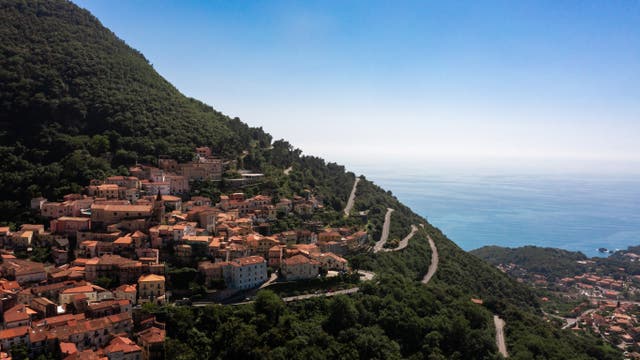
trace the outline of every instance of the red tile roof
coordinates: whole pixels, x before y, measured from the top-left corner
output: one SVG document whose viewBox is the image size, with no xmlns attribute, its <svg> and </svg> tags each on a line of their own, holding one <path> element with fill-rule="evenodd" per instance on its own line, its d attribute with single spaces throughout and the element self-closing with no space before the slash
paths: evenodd
<svg viewBox="0 0 640 360">
<path fill-rule="evenodd" d="M 26 326 L 22 326 L 20 327 L 13 328 L 2 330 L 0 330 L 0 340 L 11 339 L 16 337 L 20 337 L 28 335 L 30 327 Z"/>
</svg>

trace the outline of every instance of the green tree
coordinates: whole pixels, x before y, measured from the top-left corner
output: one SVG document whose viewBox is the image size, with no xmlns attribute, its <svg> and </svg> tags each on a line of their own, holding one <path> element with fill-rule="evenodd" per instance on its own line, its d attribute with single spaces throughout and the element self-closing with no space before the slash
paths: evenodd
<svg viewBox="0 0 640 360">
<path fill-rule="evenodd" d="M 279 296 L 272 291 L 268 290 L 262 290 L 258 292 L 254 304 L 254 306 L 256 313 L 265 315 L 270 323 L 277 323 L 285 311 L 285 307 L 284 303 Z"/>
</svg>

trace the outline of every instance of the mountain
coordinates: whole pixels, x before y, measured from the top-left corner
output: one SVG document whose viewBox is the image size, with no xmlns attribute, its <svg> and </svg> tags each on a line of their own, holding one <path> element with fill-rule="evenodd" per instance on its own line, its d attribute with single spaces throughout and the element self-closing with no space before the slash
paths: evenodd
<svg viewBox="0 0 640 360">
<path fill-rule="evenodd" d="M 182 161 L 189 158 L 194 146 L 209 145 L 226 158 L 237 160 L 243 167 L 265 172 L 267 180 L 254 191 L 287 196 L 313 189 L 327 206 L 321 220 L 336 226 L 355 224 L 355 217 L 344 218 L 341 212 L 356 176 L 343 167 L 312 156 L 304 156 L 285 141 L 275 141 L 259 128 L 250 128 L 238 119 L 231 119 L 199 101 L 185 97 L 155 71 L 143 55 L 125 44 L 88 12 L 67 1 L 33 1 L 3 0 L 0 6 L 0 155 L 4 160 L 0 166 L 1 220 L 17 223 L 35 219 L 25 207 L 32 196 L 42 195 L 54 200 L 69 192 L 78 192 L 90 179 L 127 173 L 127 166 L 136 162 L 155 163 L 158 155 L 168 155 Z M 443 359 L 482 359 L 499 358 L 492 318 L 495 313 L 506 321 L 506 340 L 511 357 L 518 359 L 619 359 L 619 352 L 594 338 L 552 328 L 540 319 L 539 305 L 534 295 L 524 286 L 513 281 L 486 262 L 463 251 L 438 230 L 391 195 L 363 177 L 358 188 L 354 209 L 368 212 L 368 229 L 375 239 L 381 232 L 386 208 L 394 208 L 390 238 L 401 238 L 409 232 L 411 225 L 418 225 L 418 231 L 404 251 L 354 254 L 349 259 L 353 267 L 375 271 L 377 280 L 361 284 L 358 294 L 285 304 L 271 293 L 261 291 L 254 305 L 190 307 L 180 306 L 144 307 L 167 324 L 167 358 L 184 359 L 219 358 L 265 359 L 323 358 L 370 359 L 380 358 Z M 427 285 L 420 283 L 432 260 L 428 237 L 434 241 L 439 257 L 437 272 Z M 215 196 L 221 190 L 205 184 L 197 188 L 200 194 Z M 470 298 L 482 298 L 484 305 L 472 303 Z M 292 167 L 289 175 L 283 175 L 284 168 Z"/>
<path fill-rule="evenodd" d="M 188 160 L 195 145 L 212 144 L 222 155 L 232 156 L 249 147 L 250 142 L 269 143 L 272 139 L 260 129 L 251 128 L 238 120 L 225 116 L 199 101 L 185 97 L 154 70 L 145 57 L 125 44 L 88 12 L 65 1 L 1 1 L 0 6 L 0 113 L 0 155 L 4 160 L 0 166 L 0 191 L 7 200 L 0 207 L 0 218 L 15 217 L 15 200 L 24 206 L 31 196 L 58 197 L 62 194 L 76 191 L 91 178 L 123 172 L 119 167 L 134 162 L 154 162 L 158 155 L 168 155 L 180 160 Z"/>
</svg>

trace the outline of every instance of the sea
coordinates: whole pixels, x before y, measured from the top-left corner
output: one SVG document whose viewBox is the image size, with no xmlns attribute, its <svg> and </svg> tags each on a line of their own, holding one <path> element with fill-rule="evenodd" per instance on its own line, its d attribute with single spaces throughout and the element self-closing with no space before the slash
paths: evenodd
<svg viewBox="0 0 640 360">
<path fill-rule="evenodd" d="M 441 230 L 464 250 L 471 250 L 487 245 L 514 247 L 529 245 L 559 248 L 581 252 L 588 256 L 607 256 L 598 249 L 617 250 L 640 244 L 640 179 L 632 176 L 553 174 L 466 173 L 462 171 L 432 171 L 425 169 L 384 168 L 372 166 L 354 166 L 370 180 L 390 191 L 400 200 Z"/>
</svg>

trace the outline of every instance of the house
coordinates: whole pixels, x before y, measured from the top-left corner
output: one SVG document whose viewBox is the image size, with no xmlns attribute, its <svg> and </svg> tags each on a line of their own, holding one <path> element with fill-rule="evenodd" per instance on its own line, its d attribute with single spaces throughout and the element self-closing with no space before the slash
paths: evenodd
<svg viewBox="0 0 640 360">
<path fill-rule="evenodd" d="M 43 317 L 49 317 L 57 315 L 57 304 L 50 300 L 44 297 L 38 297 L 32 299 L 30 303 L 31 308 L 39 313 Z"/>
<path fill-rule="evenodd" d="M 151 274 L 143 275 L 139 278 L 138 283 L 138 298 L 140 302 L 154 302 L 163 303 L 165 300 L 165 277 L 161 275 Z"/>
<path fill-rule="evenodd" d="M 268 263 L 269 267 L 276 268 L 280 267 L 281 261 L 282 261 L 283 251 L 283 246 L 279 245 L 277 245 L 270 248 L 268 254 Z"/>
<path fill-rule="evenodd" d="M 6 277 L 15 278 L 16 281 L 21 284 L 34 282 L 38 282 L 48 279 L 45 271 L 44 264 L 27 260 L 17 259 L 4 259 L 4 255 L 3 257 L 4 261 L 1 266 L 2 272 Z"/>
<path fill-rule="evenodd" d="M 312 279 L 317 277 L 319 273 L 320 264 L 317 260 L 310 259 L 302 255 L 296 255 L 289 258 L 282 260 L 281 269 L 281 273 L 286 280 L 291 280 Z"/>
<path fill-rule="evenodd" d="M 222 160 L 211 158 L 199 158 L 198 161 L 183 164 L 179 164 L 180 170 L 180 174 L 190 180 L 207 180 L 220 181 L 222 178 L 223 167 Z"/>
<path fill-rule="evenodd" d="M 60 345 L 60 353 L 66 360 L 67 356 L 76 355 L 78 352 L 78 350 L 74 343 L 61 342 Z"/>
<path fill-rule="evenodd" d="M 179 175 L 166 175 L 165 180 L 169 182 L 170 190 L 170 194 L 188 194 L 190 190 L 189 180 L 187 177 Z"/>
<path fill-rule="evenodd" d="M 32 198 L 30 203 L 31 209 L 37 210 L 41 210 L 43 204 L 47 202 L 47 199 L 43 197 L 35 197 L 37 198 Z"/>
<path fill-rule="evenodd" d="M 142 356 L 142 349 L 137 345 L 130 339 L 126 337 L 120 336 L 115 336 L 110 342 L 104 349 L 104 353 L 108 359 L 129 360 L 139 360 Z"/>
<path fill-rule="evenodd" d="M 123 187 L 129 189 L 140 189 L 140 181 L 137 177 L 131 176 L 112 176 L 105 179 L 105 184 L 114 184 L 120 187 Z"/>
<path fill-rule="evenodd" d="M 238 289 L 248 289 L 256 287 L 267 281 L 267 262 L 262 256 L 249 256 L 232 260 L 227 267 L 225 267 L 226 272 L 225 277 L 228 287 Z"/>
<path fill-rule="evenodd" d="M 90 302 L 98 300 L 98 291 L 94 286 L 90 285 L 84 285 L 63 290 L 59 295 L 59 304 L 62 305 L 68 304 L 73 302 L 74 297 L 77 295 L 82 295 L 86 296 L 87 300 Z"/>
<path fill-rule="evenodd" d="M 79 351 L 96 347 L 104 347 L 109 343 L 113 336 L 112 334 L 130 334 L 133 328 L 133 322 L 130 313 L 122 313 L 96 319 L 88 319 L 68 322 L 67 324 L 48 329 L 47 336 L 50 339 L 57 339 L 61 342 L 69 342 L 74 343 Z"/>
<path fill-rule="evenodd" d="M 11 243 L 15 248 L 25 249 L 31 246 L 33 241 L 35 237 L 33 231 L 29 230 L 21 230 L 12 234 Z"/>
<path fill-rule="evenodd" d="M 132 304 L 127 298 L 122 300 L 106 300 L 98 302 L 88 303 L 85 313 L 88 318 L 98 318 L 122 313 L 126 312 L 131 314 L 132 308 Z"/>
<path fill-rule="evenodd" d="M 13 328 L 30 325 L 32 316 L 37 314 L 37 312 L 29 308 L 23 304 L 18 304 L 9 309 L 5 311 L 3 315 L 5 328 Z"/>
<path fill-rule="evenodd" d="M 92 282 L 101 277 L 106 277 L 119 280 L 120 284 L 125 283 L 131 283 L 136 281 L 143 272 L 143 267 L 140 261 L 133 260 L 116 255 L 104 255 L 97 258 L 93 258 L 86 261 L 85 268 L 86 280 Z"/>
<path fill-rule="evenodd" d="M 230 264 L 227 262 L 220 262 L 214 263 L 210 261 L 203 261 L 198 264 L 198 271 L 203 275 L 205 286 L 211 286 L 212 282 L 224 280 L 224 268 Z"/>
<path fill-rule="evenodd" d="M 115 299 L 120 300 L 129 300 L 133 304 L 137 304 L 137 285 L 135 284 L 131 285 L 125 284 L 115 288 L 114 293 Z"/>
<path fill-rule="evenodd" d="M 101 184 L 103 185 L 98 185 L 95 190 L 95 195 L 100 198 L 111 199 L 119 199 L 119 186 L 115 184 Z"/>
<path fill-rule="evenodd" d="M 323 253 L 312 258 L 316 259 L 320 264 L 321 268 L 328 270 L 346 271 L 348 269 L 347 264 L 347 260 L 339 256 L 332 253 Z"/>
<path fill-rule="evenodd" d="M 142 189 L 147 195 L 155 195 L 159 194 L 164 195 L 169 195 L 171 187 L 169 182 L 165 181 L 157 181 L 152 182 L 144 179 L 141 183 Z"/>
<path fill-rule="evenodd" d="M 28 347 L 30 344 L 29 338 L 30 328 L 27 326 L 21 326 L 19 327 L 11 328 L 3 330 L 0 330 L 0 346 L 2 350 L 10 349 L 14 346 L 19 345 L 25 345 Z"/>
<path fill-rule="evenodd" d="M 62 234 L 75 237 L 76 233 L 79 231 L 86 231 L 91 229 L 91 219 L 84 217 L 75 217 L 64 216 L 50 221 L 50 228 L 52 232 L 58 234 Z"/>
<path fill-rule="evenodd" d="M 103 225 L 109 225 L 114 224 L 126 219 L 131 219 L 148 218 L 152 216 L 153 206 L 149 204 L 139 205 L 125 205 L 121 204 L 117 205 L 103 204 L 94 204 L 91 205 L 91 222 Z"/>
<path fill-rule="evenodd" d="M 165 330 L 155 327 L 150 327 L 137 333 L 137 343 L 142 349 L 142 360 L 165 360 L 164 347 L 164 343 L 166 334 Z"/>
<path fill-rule="evenodd" d="M 320 242 L 324 242 L 339 241 L 342 239 L 342 235 L 339 232 L 331 230 L 326 230 L 328 231 L 323 231 L 317 234 L 317 241 Z"/>
<path fill-rule="evenodd" d="M 62 202 L 46 202 L 40 207 L 40 212 L 43 217 L 52 218 L 56 218 L 64 216 L 73 216 L 73 205 L 68 202 L 60 203 Z"/>
</svg>

